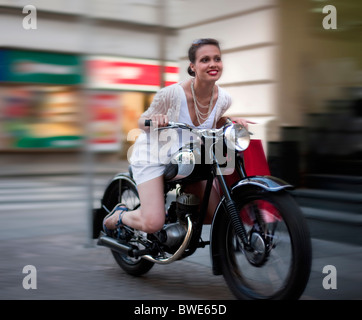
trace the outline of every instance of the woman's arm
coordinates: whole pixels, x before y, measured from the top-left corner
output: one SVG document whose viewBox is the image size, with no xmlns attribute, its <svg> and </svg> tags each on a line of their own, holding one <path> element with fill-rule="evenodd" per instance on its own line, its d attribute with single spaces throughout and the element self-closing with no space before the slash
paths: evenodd
<svg viewBox="0 0 362 320">
<path fill-rule="evenodd" d="M 167 114 L 168 105 L 166 97 L 167 90 L 164 88 L 157 92 L 150 106 L 141 116 L 138 122 L 139 128 L 145 131 L 149 131 L 149 127 L 145 127 L 145 120 L 151 120 L 153 126 L 163 127 L 168 125 L 169 120 L 166 114 Z"/>
<path fill-rule="evenodd" d="M 255 122 L 250 121 L 240 117 L 228 117 L 222 116 L 217 123 L 217 128 L 219 128 L 225 125 L 227 119 L 230 119 L 232 121 L 240 124 L 247 128 L 249 123 L 251 124 L 255 124 Z"/>
</svg>

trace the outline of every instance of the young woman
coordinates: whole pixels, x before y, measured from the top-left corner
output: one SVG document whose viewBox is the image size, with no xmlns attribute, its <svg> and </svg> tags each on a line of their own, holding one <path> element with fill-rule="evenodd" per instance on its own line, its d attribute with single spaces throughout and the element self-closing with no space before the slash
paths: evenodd
<svg viewBox="0 0 362 320">
<path fill-rule="evenodd" d="M 152 140 L 152 134 L 149 127 L 145 127 L 145 119 L 151 119 L 153 126 L 163 127 L 167 126 L 169 121 L 186 123 L 197 128 L 211 128 L 220 127 L 227 119 L 222 116 L 231 104 L 231 98 L 224 90 L 215 84 L 222 74 L 223 66 L 219 42 L 214 39 L 200 39 L 193 42 L 188 53 L 190 63 L 188 71 L 192 78 L 183 82 L 163 88 L 157 93 L 150 107 L 141 117 L 139 121 L 139 127 L 145 132 L 138 137 L 133 147 L 133 152 L 130 160 L 134 178 L 136 182 L 141 204 L 140 208 L 133 211 L 128 211 L 123 204 L 118 204 L 104 220 L 104 230 L 108 233 L 124 225 L 149 233 L 154 233 L 162 228 L 165 220 L 164 197 L 164 184 L 163 179 L 164 165 L 167 161 L 167 155 L 161 152 L 164 145 L 156 133 L 157 145 Z M 208 208 L 208 219 L 204 223 L 210 223 L 219 198 L 217 191 L 213 189 Z M 202 199 L 206 183 L 201 182 L 188 187 L 185 191 L 194 194 Z M 233 120 L 245 125 L 248 121 L 233 118 Z"/>
</svg>

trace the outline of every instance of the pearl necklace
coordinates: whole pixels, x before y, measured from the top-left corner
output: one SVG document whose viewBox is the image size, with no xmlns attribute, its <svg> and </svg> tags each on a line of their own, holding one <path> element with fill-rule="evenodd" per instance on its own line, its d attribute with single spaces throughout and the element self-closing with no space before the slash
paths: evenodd
<svg viewBox="0 0 362 320">
<path fill-rule="evenodd" d="M 191 90 L 193 98 L 195 108 L 195 112 L 199 125 L 200 125 L 207 120 L 211 112 L 213 104 L 214 96 L 214 92 L 215 86 L 213 86 L 210 102 L 208 106 L 203 106 L 197 101 L 194 89 L 194 81 L 191 81 Z M 205 113 L 203 113 L 200 109 L 202 108 L 208 108 L 207 112 Z"/>
</svg>

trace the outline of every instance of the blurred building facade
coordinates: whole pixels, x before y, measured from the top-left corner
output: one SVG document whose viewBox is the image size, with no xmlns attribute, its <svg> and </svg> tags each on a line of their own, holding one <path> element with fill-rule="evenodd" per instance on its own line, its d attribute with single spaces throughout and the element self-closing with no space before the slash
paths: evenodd
<svg viewBox="0 0 362 320">
<path fill-rule="evenodd" d="M 250 128 L 261 139 L 277 174 L 298 183 L 299 177 L 288 176 L 287 172 L 297 172 L 310 170 L 309 160 L 304 160 L 303 155 L 316 149 L 316 158 L 328 141 L 330 145 L 329 157 L 348 139 L 350 147 L 343 156 L 361 153 L 360 136 L 361 106 L 357 107 L 362 79 L 362 61 L 359 37 L 361 33 L 361 5 L 356 1 L 333 0 L 327 1 L 305 0 L 226 0 L 222 2 L 210 0 L 125 0 L 51 1 L 35 0 L 31 3 L 36 9 L 37 29 L 24 29 L 24 21 L 31 11 L 22 12 L 28 1 L 0 0 L 0 27 L 6 31 L 0 35 L 1 81 L 1 150 L 35 148 L 77 148 L 78 138 L 89 133 L 96 150 L 115 152 L 120 149 L 128 131 L 136 125 L 137 118 L 149 104 L 158 88 L 187 78 L 187 48 L 194 39 L 208 37 L 219 39 L 223 50 L 224 73 L 219 83 L 232 95 L 233 101 L 229 114 L 245 117 L 259 124 Z M 346 136 L 343 127 L 338 137 L 321 135 L 329 131 L 317 120 L 332 112 L 339 126 L 350 116 L 344 125 L 357 129 Z M 323 20 L 331 25 L 333 17 L 323 10 L 329 4 L 336 8 L 337 28 L 326 29 Z M 14 141 L 23 134 L 30 136 L 26 144 Z M 61 60 L 73 59 L 77 64 L 54 62 L 54 58 Z M 45 138 L 42 143 L 31 141 L 33 136 Z M 32 58 L 32 64 L 24 64 L 24 55 Z M 58 74 L 50 80 L 48 76 L 39 79 L 39 72 L 43 75 Z M 49 142 L 54 135 L 62 138 L 53 143 Z M 28 78 L 19 78 L 19 72 L 27 74 Z M 152 77 L 152 83 L 140 83 Z M 91 124 L 85 129 L 84 123 Z M 9 63 L 15 65 L 9 69 Z"/>
<path fill-rule="evenodd" d="M 360 1 L 281 1 L 280 14 L 280 41 L 278 104 L 279 136 L 278 141 L 270 144 L 270 159 L 274 159 L 277 164 L 275 170 L 276 175 L 283 177 L 297 185 L 304 185 L 310 187 L 322 187 L 317 181 L 324 181 L 323 187 L 335 185 L 335 180 L 341 180 L 337 175 L 362 175 L 361 150 L 361 111 L 360 107 L 362 78 L 362 61 L 360 37 L 362 30 L 362 10 Z"/>
</svg>

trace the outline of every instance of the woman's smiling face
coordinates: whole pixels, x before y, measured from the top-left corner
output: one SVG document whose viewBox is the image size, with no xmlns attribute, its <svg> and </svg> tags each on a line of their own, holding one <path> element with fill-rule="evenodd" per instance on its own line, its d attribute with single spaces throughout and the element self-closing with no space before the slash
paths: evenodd
<svg viewBox="0 0 362 320">
<path fill-rule="evenodd" d="M 214 45 L 202 45 L 196 52 L 196 56 L 195 63 L 190 64 L 192 70 L 194 70 L 199 80 L 208 81 L 217 81 L 221 76 L 223 68 L 223 64 L 221 58 L 221 53 L 218 47 Z"/>
</svg>

